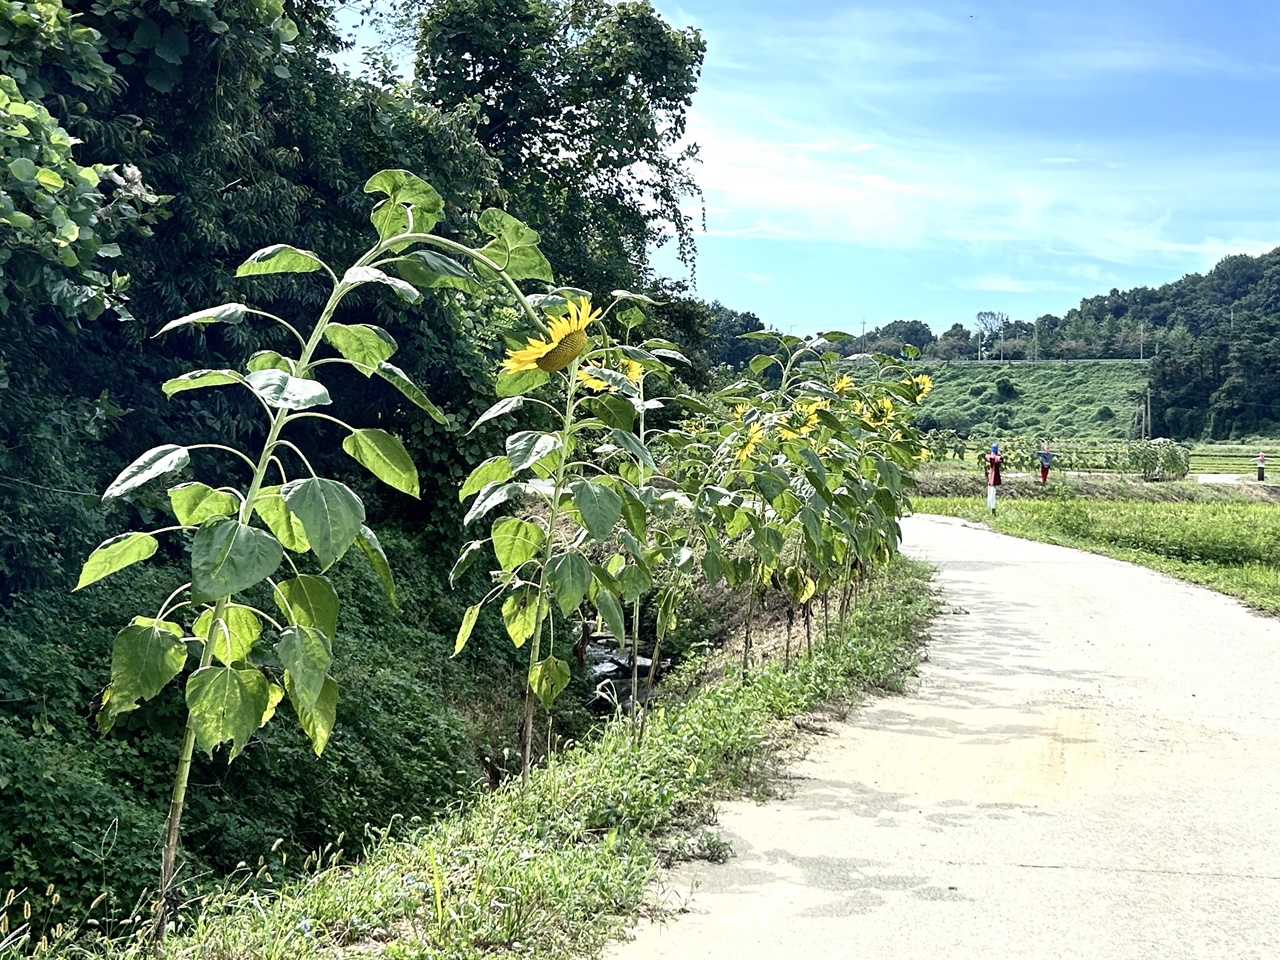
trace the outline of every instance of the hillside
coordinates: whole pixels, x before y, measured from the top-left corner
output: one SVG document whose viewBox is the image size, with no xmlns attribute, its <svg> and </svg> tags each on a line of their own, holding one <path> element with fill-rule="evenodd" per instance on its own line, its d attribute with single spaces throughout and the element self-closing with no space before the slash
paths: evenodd
<svg viewBox="0 0 1280 960">
<path fill-rule="evenodd" d="M 1049 361 L 1035 364 L 949 363 L 923 365 L 934 379 L 935 386 L 922 405 L 918 422 L 926 429 L 951 429 L 978 440 L 997 439 L 1002 435 L 1030 435 L 1049 438 L 1094 439 L 1121 439 L 1141 435 L 1141 399 L 1147 386 L 1147 365 L 1139 362 Z"/>
</svg>

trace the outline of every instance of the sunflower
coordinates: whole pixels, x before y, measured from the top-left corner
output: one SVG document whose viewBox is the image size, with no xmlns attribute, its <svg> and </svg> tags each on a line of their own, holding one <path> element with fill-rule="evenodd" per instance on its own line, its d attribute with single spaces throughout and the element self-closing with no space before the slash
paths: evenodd
<svg viewBox="0 0 1280 960">
<path fill-rule="evenodd" d="M 809 434 L 817 425 L 818 421 L 817 412 L 830 406 L 830 401 L 826 399 L 804 402 L 797 402 L 787 420 L 786 425 L 780 428 L 780 434 L 786 439 L 792 440 Z"/>
<path fill-rule="evenodd" d="M 873 427 L 882 427 L 887 425 L 893 420 L 895 413 L 895 408 L 890 397 L 882 396 L 869 407 L 866 417 Z"/>
<path fill-rule="evenodd" d="M 629 358 L 622 358 L 620 362 L 620 368 L 615 368 L 612 364 L 608 365 L 600 364 L 603 369 L 615 369 L 622 374 L 633 384 L 639 385 L 644 375 L 644 367 L 640 362 Z M 616 392 L 616 388 L 601 378 L 592 374 L 586 368 L 580 368 L 577 372 L 577 378 L 580 383 L 596 391 Z"/>
<path fill-rule="evenodd" d="M 762 426 L 758 423 L 752 423 L 748 427 L 745 440 L 742 446 L 735 455 L 735 459 L 740 463 L 745 462 L 752 454 L 763 438 L 764 432 Z"/>
<path fill-rule="evenodd" d="M 746 402 L 737 404 L 732 408 L 736 419 L 741 420 L 745 419 L 747 413 L 753 409 L 752 405 Z"/>
<path fill-rule="evenodd" d="M 841 375 L 833 382 L 832 389 L 838 397 L 843 398 L 848 391 L 854 386 L 854 381 L 852 377 L 848 375 Z"/>
<path fill-rule="evenodd" d="M 934 384 L 932 378 L 927 374 L 922 373 L 912 377 L 911 382 L 915 384 L 918 390 L 917 401 L 923 400 L 932 389 Z"/>
<path fill-rule="evenodd" d="M 589 323 L 600 318 L 601 310 L 592 310 L 589 298 L 569 299 L 567 314 L 563 317 L 551 317 L 549 325 L 550 341 L 530 338 L 525 348 L 510 351 L 502 364 L 505 373 L 516 373 L 537 368 L 549 372 L 565 369 L 585 349 L 587 342 L 585 330 Z"/>
</svg>

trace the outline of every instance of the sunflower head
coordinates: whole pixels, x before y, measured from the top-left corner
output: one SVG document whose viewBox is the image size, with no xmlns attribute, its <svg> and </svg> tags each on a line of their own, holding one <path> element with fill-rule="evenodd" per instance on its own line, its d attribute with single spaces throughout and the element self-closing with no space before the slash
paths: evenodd
<svg viewBox="0 0 1280 960">
<path fill-rule="evenodd" d="M 602 362 L 597 365 L 604 369 L 614 370 L 627 378 L 632 384 L 639 385 L 645 373 L 643 365 L 638 361 L 628 358 L 623 358 L 606 363 Z M 577 372 L 577 378 L 579 382 L 588 387 L 599 392 L 616 392 L 616 387 L 600 377 L 593 374 L 586 368 L 579 368 Z"/>
<path fill-rule="evenodd" d="M 749 459 L 763 438 L 764 432 L 762 426 L 758 423 L 753 423 L 748 426 L 743 443 L 734 456 L 738 463 L 744 463 Z"/>
<path fill-rule="evenodd" d="M 917 401 L 922 400 L 932 389 L 934 384 L 932 379 L 929 374 L 921 373 L 911 377 L 911 382 L 917 387 Z"/>
<path fill-rule="evenodd" d="M 737 420 L 743 420 L 746 416 L 753 408 L 751 404 L 743 402 L 735 405 L 733 408 L 734 415 Z"/>
<path fill-rule="evenodd" d="M 592 310 L 589 298 L 568 299 L 568 309 L 565 316 L 549 318 L 549 340 L 529 338 L 526 347 L 508 352 L 507 358 L 503 362 L 503 370 L 509 374 L 537 368 L 549 372 L 561 371 L 583 352 L 587 344 L 586 328 L 588 324 L 602 315 L 600 310 Z"/>
<path fill-rule="evenodd" d="M 854 384 L 853 378 L 847 374 L 837 377 L 832 386 L 832 389 L 838 397 L 843 398 L 848 391 L 853 388 Z"/>
</svg>

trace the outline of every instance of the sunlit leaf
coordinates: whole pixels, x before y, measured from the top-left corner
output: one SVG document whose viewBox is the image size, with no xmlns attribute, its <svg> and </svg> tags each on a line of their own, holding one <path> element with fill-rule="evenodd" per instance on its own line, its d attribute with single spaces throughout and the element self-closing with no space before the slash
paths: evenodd
<svg viewBox="0 0 1280 960">
<path fill-rule="evenodd" d="M 148 534 L 132 532 L 109 538 L 96 548 L 83 565 L 75 590 L 85 587 L 135 563 L 150 558 L 158 549 L 158 541 Z"/>
</svg>

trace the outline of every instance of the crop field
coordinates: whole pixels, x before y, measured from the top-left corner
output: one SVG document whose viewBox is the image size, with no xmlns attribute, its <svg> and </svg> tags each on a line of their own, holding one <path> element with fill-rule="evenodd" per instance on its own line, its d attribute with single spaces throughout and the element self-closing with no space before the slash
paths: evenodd
<svg viewBox="0 0 1280 960">
<path fill-rule="evenodd" d="M 1252 474 L 1256 470 L 1255 459 L 1260 451 L 1264 452 L 1269 460 L 1280 456 L 1280 442 L 1264 441 L 1257 445 L 1196 445 L 1191 450 L 1191 473 Z M 1276 469 L 1280 469 L 1280 459 L 1274 463 Z"/>
<path fill-rule="evenodd" d="M 1232 595 L 1265 612 L 1280 616 L 1280 513 L 1273 504 L 1238 502 L 1210 503 L 1088 500 L 1071 496 L 1056 496 L 1038 500 L 1009 500 L 1003 503 L 991 526 L 1003 533 L 1083 549 L 1142 564 Z M 913 501 L 916 512 L 955 516 L 978 520 L 987 519 L 985 505 L 975 498 L 919 497 Z"/>
</svg>

